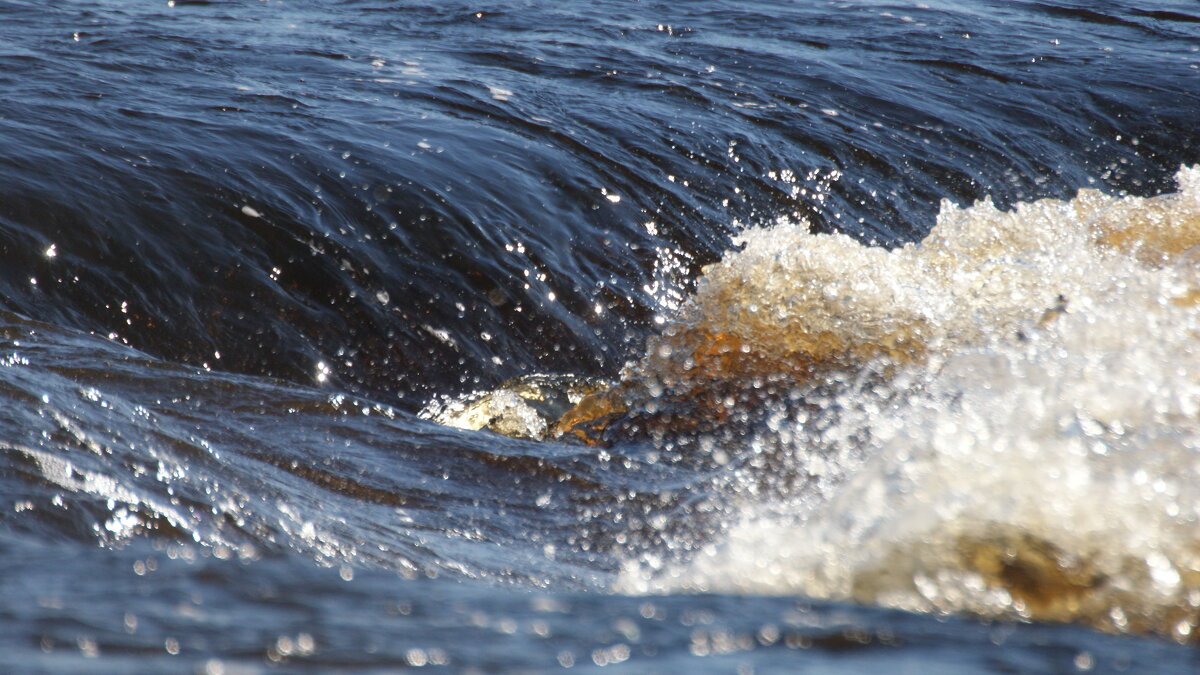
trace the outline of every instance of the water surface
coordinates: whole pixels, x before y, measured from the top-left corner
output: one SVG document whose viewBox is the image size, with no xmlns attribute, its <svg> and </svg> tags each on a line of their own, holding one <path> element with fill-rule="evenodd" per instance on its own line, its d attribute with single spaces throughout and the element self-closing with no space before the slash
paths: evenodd
<svg viewBox="0 0 1200 675">
<path fill-rule="evenodd" d="M 386 671 L 411 666 L 482 672 L 596 668 L 629 672 L 1115 671 L 1193 672 L 1200 591 L 1197 539 L 1197 379 L 1194 235 L 1200 138 L 1200 13 L 1188 2 L 843 2 L 543 3 L 77 1 L 53 4 L 0 1 L 0 369 L 0 542 L 4 668 L 24 672 Z M 419 411 L 533 372 L 636 384 L 635 411 L 597 444 L 523 440 L 436 424 Z M 725 409 L 676 407 L 690 335 L 736 335 L 763 372 L 717 354 L 720 376 L 685 390 Z M 820 314 L 855 352 L 815 381 L 793 367 L 791 342 Z"/>
</svg>

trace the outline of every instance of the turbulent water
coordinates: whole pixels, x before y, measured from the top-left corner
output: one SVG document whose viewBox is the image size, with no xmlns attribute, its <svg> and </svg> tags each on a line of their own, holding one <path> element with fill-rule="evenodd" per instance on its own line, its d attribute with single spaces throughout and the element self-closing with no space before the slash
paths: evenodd
<svg viewBox="0 0 1200 675">
<path fill-rule="evenodd" d="M 385 672 L 410 666 L 479 673 L 601 668 L 619 672 L 1195 672 L 1200 610 L 1200 13 L 1192 2 L 609 2 L 170 2 L 0 0 L 0 561 L 0 668 L 6 672 Z M 529 394 L 531 382 L 563 390 L 552 414 Z"/>
</svg>

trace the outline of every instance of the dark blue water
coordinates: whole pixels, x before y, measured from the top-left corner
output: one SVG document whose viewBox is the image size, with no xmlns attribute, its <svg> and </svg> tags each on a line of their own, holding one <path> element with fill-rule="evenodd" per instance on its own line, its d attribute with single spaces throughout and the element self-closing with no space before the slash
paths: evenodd
<svg viewBox="0 0 1200 675">
<path fill-rule="evenodd" d="M 780 595 L 624 595 L 617 581 L 629 561 L 648 554 L 683 563 L 725 532 L 746 477 L 700 453 L 664 456 L 644 439 L 611 447 L 529 442 L 438 426 L 414 414 L 430 399 L 480 389 L 532 371 L 613 378 L 741 229 L 787 217 L 883 246 L 920 240 L 945 199 L 964 205 L 989 196 L 1001 207 L 1091 187 L 1122 196 L 1171 192 L 1178 167 L 1200 160 L 1200 12 L 1193 2 L 589 2 L 142 2 L 103 0 L 46 3 L 0 0 L 0 514 L 0 664 L 9 672 L 381 672 L 417 665 L 457 672 L 537 672 L 573 666 L 635 672 L 1044 672 L 1193 672 L 1197 654 L 1158 634 L 1108 635 L 1083 627 L 949 618 Z M 762 468 L 749 482 L 787 493 L 795 468 Z"/>
</svg>

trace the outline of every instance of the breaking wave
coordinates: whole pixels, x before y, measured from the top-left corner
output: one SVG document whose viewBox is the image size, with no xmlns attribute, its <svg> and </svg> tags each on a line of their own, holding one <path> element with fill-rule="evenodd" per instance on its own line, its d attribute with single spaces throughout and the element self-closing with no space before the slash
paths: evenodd
<svg viewBox="0 0 1200 675">
<path fill-rule="evenodd" d="M 804 489 L 756 500 L 749 489 L 726 534 L 683 564 L 665 564 L 651 552 L 628 564 L 620 586 L 629 591 L 727 591 L 806 595 L 917 610 L 1079 622 L 1112 631 L 1152 631 L 1189 640 L 1200 617 L 1200 358 L 1200 273 L 1195 246 L 1200 243 L 1200 168 L 1184 168 L 1177 174 L 1179 192 L 1148 198 L 1106 195 L 1087 189 L 1071 200 L 1041 200 L 1004 211 L 984 202 L 964 209 L 944 202 L 934 230 L 920 243 L 887 250 L 786 222 L 744 233 L 740 249 L 705 271 L 695 295 L 628 375 L 645 390 L 691 393 L 699 383 L 736 379 L 747 389 L 790 388 L 754 433 L 717 449 L 731 456 L 772 453 L 775 475 L 783 465 L 807 475 Z M 730 410 L 762 399 L 728 397 Z M 804 386 L 816 379 L 824 398 Z"/>
</svg>

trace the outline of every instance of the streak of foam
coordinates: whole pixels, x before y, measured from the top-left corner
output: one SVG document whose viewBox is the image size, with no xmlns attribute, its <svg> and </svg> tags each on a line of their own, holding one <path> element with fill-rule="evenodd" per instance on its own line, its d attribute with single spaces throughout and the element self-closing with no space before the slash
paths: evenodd
<svg viewBox="0 0 1200 675">
<path fill-rule="evenodd" d="M 179 508 L 140 495 L 121 485 L 115 477 L 100 472 L 87 469 L 47 452 L 27 447 L 11 446 L 10 450 L 22 453 L 36 464 L 45 479 L 72 492 L 90 494 L 108 501 L 111 515 L 103 524 L 105 538 L 118 543 L 144 530 L 148 513 L 163 519 L 172 526 L 187 531 L 192 520 Z M 97 524 L 94 528 L 100 533 L 101 526 Z"/>
<path fill-rule="evenodd" d="M 704 590 L 798 594 L 918 610 L 1080 622 L 1110 631 L 1152 631 L 1190 641 L 1200 618 L 1200 274 L 1195 246 L 1200 243 L 1200 171 L 1199 167 L 1179 170 L 1179 193 L 1149 198 L 1110 196 L 1086 190 L 1070 201 L 1042 200 L 1002 212 L 987 202 L 963 209 L 944 203 L 936 226 L 923 242 L 891 251 L 863 246 L 843 236 L 809 234 L 803 226 L 783 224 L 745 234 L 742 249 L 708 270 L 678 319 L 640 367 L 644 378 L 684 378 L 707 358 L 711 336 L 723 336 L 756 356 L 755 368 L 785 369 L 798 360 L 870 366 L 892 378 L 890 394 L 863 393 L 838 415 L 839 437 L 862 443 L 862 462 L 815 492 L 744 506 L 725 539 L 680 568 L 655 571 L 631 562 L 620 588 L 632 591 Z M 793 463 L 822 446 L 793 428 Z"/>
</svg>

